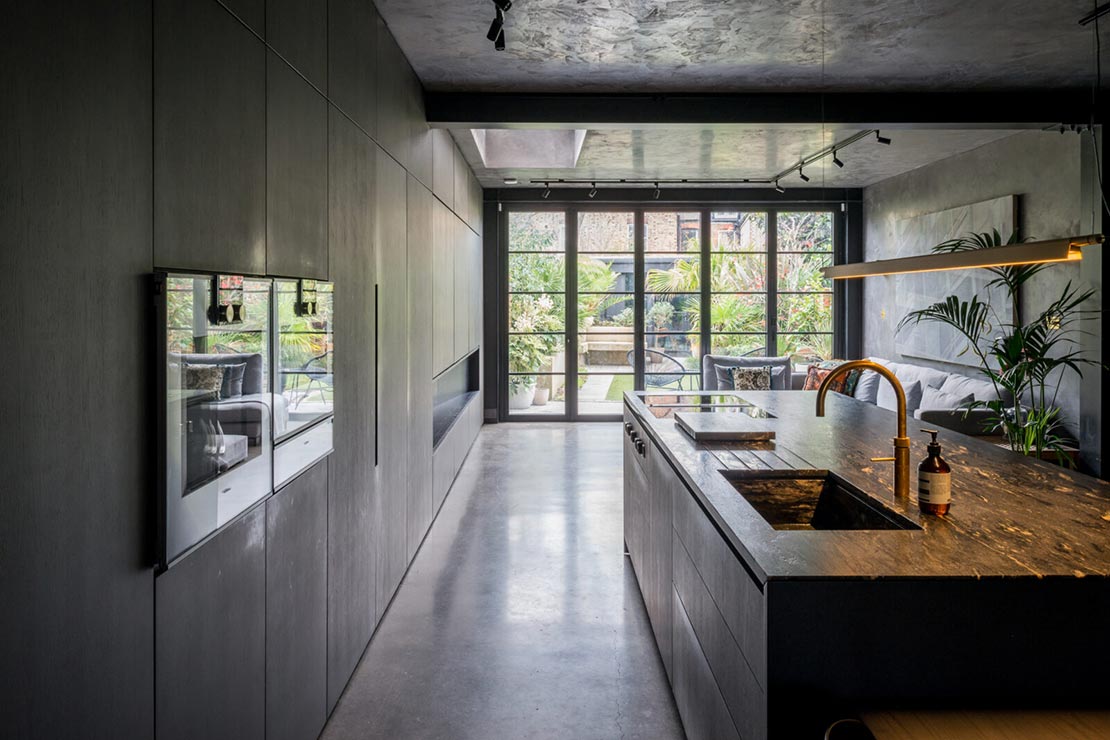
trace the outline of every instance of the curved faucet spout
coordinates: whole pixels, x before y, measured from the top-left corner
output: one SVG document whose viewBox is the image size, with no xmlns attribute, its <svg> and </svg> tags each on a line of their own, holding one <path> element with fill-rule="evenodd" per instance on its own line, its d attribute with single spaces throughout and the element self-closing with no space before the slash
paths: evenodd
<svg viewBox="0 0 1110 740">
<path fill-rule="evenodd" d="M 894 373 L 881 364 L 867 360 L 854 360 L 842 364 L 832 370 L 823 380 L 817 391 L 816 415 L 822 418 L 825 414 L 825 398 L 832 383 L 841 376 L 856 369 L 874 371 L 887 380 L 893 388 L 896 396 L 897 436 L 893 439 L 895 471 L 894 482 L 895 495 L 901 497 L 908 496 L 909 484 L 909 439 L 907 435 L 906 400 L 904 389 Z"/>
</svg>

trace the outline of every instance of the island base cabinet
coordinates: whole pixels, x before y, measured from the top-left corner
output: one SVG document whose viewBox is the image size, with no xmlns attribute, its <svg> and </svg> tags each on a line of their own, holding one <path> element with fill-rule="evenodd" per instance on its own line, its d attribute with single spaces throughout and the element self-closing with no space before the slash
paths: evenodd
<svg viewBox="0 0 1110 740">
<path fill-rule="evenodd" d="M 677 591 L 672 588 L 671 595 L 673 615 L 672 689 L 683 726 L 688 740 L 740 740 L 709 666 L 706 660 Z"/>
</svg>

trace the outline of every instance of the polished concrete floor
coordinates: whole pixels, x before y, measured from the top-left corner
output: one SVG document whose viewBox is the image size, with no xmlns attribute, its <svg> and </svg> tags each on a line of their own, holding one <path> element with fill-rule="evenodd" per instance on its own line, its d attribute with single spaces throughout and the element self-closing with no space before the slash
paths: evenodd
<svg viewBox="0 0 1110 740">
<path fill-rule="evenodd" d="M 682 730 L 630 565 L 623 555 L 621 435 L 617 424 L 516 423 L 485 426 L 322 737 L 328 740 L 351 738 L 682 738 Z"/>
</svg>

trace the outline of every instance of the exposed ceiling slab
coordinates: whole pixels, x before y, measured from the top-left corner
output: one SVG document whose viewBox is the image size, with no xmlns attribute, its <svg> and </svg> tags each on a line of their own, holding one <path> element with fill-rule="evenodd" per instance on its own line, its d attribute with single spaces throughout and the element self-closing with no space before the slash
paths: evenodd
<svg viewBox="0 0 1110 740">
<path fill-rule="evenodd" d="M 808 126 L 765 129 L 751 128 L 706 127 L 699 129 L 604 130 L 587 132 L 576 168 L 486 167 L 468 129 L 452 131 L 463 152 L 483 187 L 503 187 L 505 178 L 516 178 L 525 187 L 530 180 L 540 182 L 564 179 L 707 179 L 726 180 L 763 179 L 792 166 L 806 156 L 858 133 L 858 128 Z M 846 167 L 838 168 L 827 158 L 804 169 L 811 180 L 808 184 L 792 175 L 781 181 L 787 187 L 860 188 L 1016 133 L 1012 130 L 901 130 L 885 132 L 893 141 L 888 147 L 867 137 L 838 153 Z"/>
<path fill-rule="evenodd" d="M 428 90 L 489 91 L 681 91 L 696 92 L 764 91 L 1003 90 L 1081 87 L 1093 81 L 1093 30 L 1077 23 L 1093 7 L 1088 0 L 857 0 L 850 2 L 808 0 L 517 0 L 506 16 L 507 50 L 497 53 L 484 35 L 493 16 L 493 3 L 482 0 L 446 3 L 439 0 L 377 0 L 377 7 Z"/>
</svg>

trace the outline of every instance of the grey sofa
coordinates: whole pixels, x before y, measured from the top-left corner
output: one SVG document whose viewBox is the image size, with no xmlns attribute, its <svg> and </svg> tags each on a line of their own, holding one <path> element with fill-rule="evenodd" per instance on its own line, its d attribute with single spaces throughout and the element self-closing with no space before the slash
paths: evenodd
<svg viewBox="0 0 1110 740">
<path fill-rule="evenodd" d="M 770 366 L 772 370 L 772 390 L 800 389 L 804 383 L 805 373 L 792 372 L 790 356 L 774 357 L 741 357 L 707 354 L 702 357 L 702 390 L 711 391 L 721 390 L 716 368 L 741 367 L 761 367 Z"/>
<path fill-rule="evenodd" d="M 907 414 L 928 426 L 938 426 L 969 435 L 991 435 L 988 425 L 993 412 L 986 409 L 968 409 L 952 402 L 957 398 L 970 398 L 975 401 L 992 401 L 1000 398 L 993 385 L 987 380 L 911 363 L 897 362 L 870 356 L 868 359 L 883 365 L 893 372 L 904 388 L 907 398 Z M 854 396 L 857 400 L 878 405 L 891 410 L 895 408 L 895 396 L 890 384 L 872 371 L 865 371 L 856 386 Z"/>
</svg>

